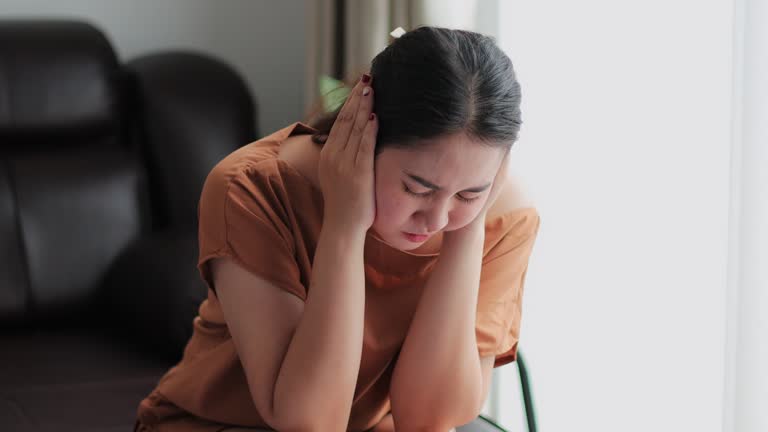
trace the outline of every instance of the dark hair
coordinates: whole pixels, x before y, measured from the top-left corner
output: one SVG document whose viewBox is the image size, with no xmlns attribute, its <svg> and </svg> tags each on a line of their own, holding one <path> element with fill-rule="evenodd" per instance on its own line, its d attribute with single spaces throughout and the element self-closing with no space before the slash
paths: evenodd
<svg viewBox="0 0 768 432">
<path fill-rule="evenodd" d="M 374 93 L 374 108 L 379 124 L 376 146 L 376 153 L 389 146 L 410 147 L 414 140 L 431 138 L 463 132 L 471 139 L 493 146 L 499 146 L 508 151 L 516 140 L 522 122 L 520 110 L 521 91 L 511 60 L 497 45 L 493 37 L 470 31 L 430 26 L 419 26 L 394 40 L 372 60 L 370 71 Z M 324 143 L 344 103 L 335 110 L 326 113 L 307 123 L 320 131 L 311 138 L 317 144 Z M 354 86 L 360 76 L 355 76 L 348 86 Z"/>
</svg>

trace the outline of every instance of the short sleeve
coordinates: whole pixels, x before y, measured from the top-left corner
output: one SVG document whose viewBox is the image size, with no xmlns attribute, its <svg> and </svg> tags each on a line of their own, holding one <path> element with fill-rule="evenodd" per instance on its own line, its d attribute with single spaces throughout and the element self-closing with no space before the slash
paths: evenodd
<svg viewBox="0 0 768 432">
<path fill-rule="evenodd" d="M 516 361 L 522 311 L 522 299 L 529 260 L 540 224 L 540 218 L 537 212 L 526 210 L 524 214 L 511 213 L 502 217 L 501 225 L 508 225 L 483 259 L 478 299 L 476 333 L 479 355 L 484 356 L 492 354 L 496 356 L 494 368 Z"/>
<path fill-rule="evenodd" d="M 300 272 L 296 261 L 292 231 L 286 221 L 290 220 L 290 210 L 285 192 L 279 177 L 274 177 L 254 170 L 228 178 L 214 171 L 206 179 L 198 206 L 199 255 L 198 269 L 207 286 L 215 293 L 215 288 L 209 266 L 210 260 L 217 257 L 229 256 L 248 271 L 267 280 L 280 289 L 291 293 L 305 301 L 307 292 L 300 280 Z"/>
</svg>

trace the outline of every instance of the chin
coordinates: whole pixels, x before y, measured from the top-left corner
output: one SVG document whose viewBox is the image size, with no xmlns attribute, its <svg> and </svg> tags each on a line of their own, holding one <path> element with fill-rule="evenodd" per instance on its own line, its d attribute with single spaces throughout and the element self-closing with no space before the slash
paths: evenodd
<svg viewBox="0 0 768 432">
<path fill-rule="evenodd" d="M 405 251 L 415 249 L 427 242 L 414 243 L 408 240 L 404 237 L 400 231 L 393 232 L 389 232 L 385 235 L 383 235 L 378 231 L 374 229 L 375 234 L 387 243 L 396 248 Z"/>
<path fill-rule="evenodd" d="M 396 239 L 388 240 L 389 243 L 396 246 L 399 250 L 408 251 L 416 249 L 429 242 L 436 234 L 434 234 L 422 241 L 415 242 L 411 241 L 404 236 L 402 232 L 398 232 Z"/>
<path fill-rule="evenodd" d="M 403 251 L 408 251 L 416 249 L 425 243 L 426 243 L 426 241 L 421 243 L 415 244 L 411 242 L 405 241 L 401 241 L 396 244 L 398 248 L 399 249 Z"/>
</svg>

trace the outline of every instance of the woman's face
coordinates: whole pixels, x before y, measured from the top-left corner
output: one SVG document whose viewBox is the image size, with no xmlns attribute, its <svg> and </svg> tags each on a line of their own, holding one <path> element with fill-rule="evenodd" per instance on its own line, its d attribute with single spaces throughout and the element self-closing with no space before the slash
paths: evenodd
<svg viewBox="0 0 768 432">
<path fill-rule="evenodd" d="M 386 148 L 375 159 L 376 216 L 372 228 L 383 240 L 401 250 L 409 250 L 417 248 L 438 232 L 455 230 L 467 225 L 477 216 L 487 200 L 493 181 L 502 161 L 503 150 L 471 141 L 462 133 L 426 140 L 414 149 Z M 405 234 L 427 234 L 420 238 L 409 237 Z"/>
</svg>

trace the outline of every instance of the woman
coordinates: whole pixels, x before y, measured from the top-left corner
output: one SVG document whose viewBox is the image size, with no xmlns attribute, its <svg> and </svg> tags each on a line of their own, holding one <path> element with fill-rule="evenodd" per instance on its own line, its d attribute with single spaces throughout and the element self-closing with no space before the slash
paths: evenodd
<svg viewBox="0 0 768 432">
<path fill-rule="evenodd" d="M 370 70 L 354 87 L 342 107 L 312 126 L 298 122 L 234 151 L 213 168 L 205 182 L 199 204 L 199 270 L 210 291 L 194 321 L 194 333 L 179 364 L 170 369 L 138 408 L 138 431 L 375 431 L 448 430 L 476 419 L 486 400 L 492 369 L 516 360 L 524 279 L 540 218 L 513 180 L 506 177 L 507 156 L 520 128 L 520 91 L 511 62 L 490 37 L 471 32 L 423 26 L 403 34 L 373 59 Z"/>
</svg>

